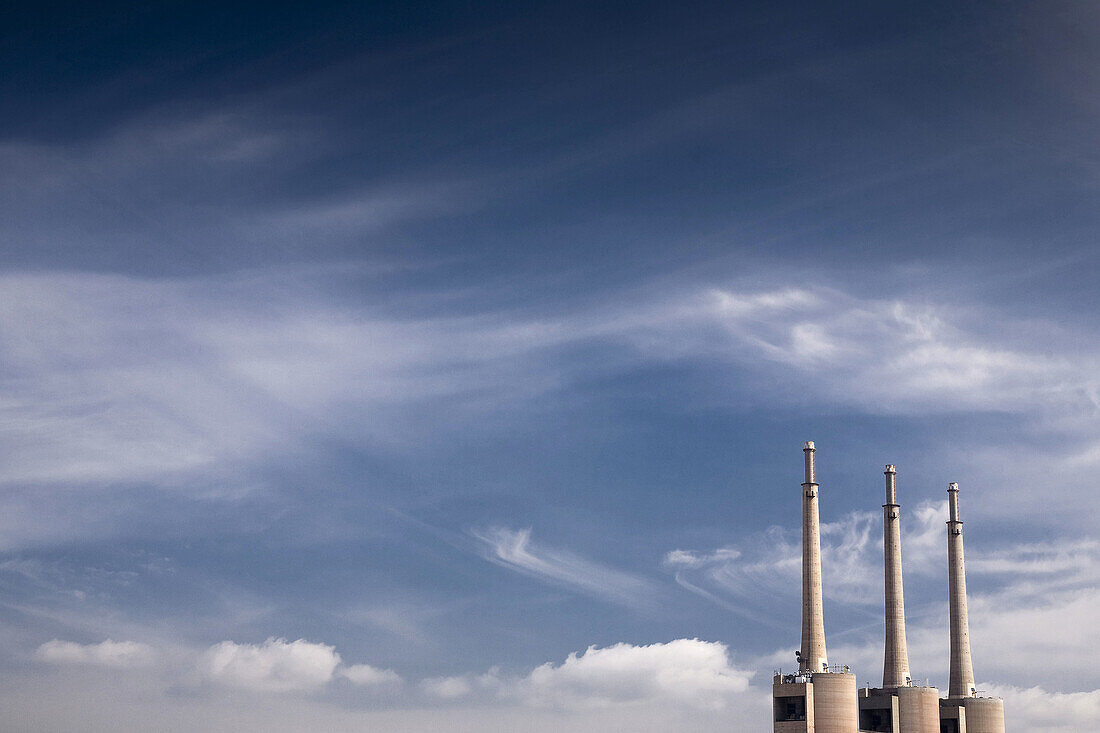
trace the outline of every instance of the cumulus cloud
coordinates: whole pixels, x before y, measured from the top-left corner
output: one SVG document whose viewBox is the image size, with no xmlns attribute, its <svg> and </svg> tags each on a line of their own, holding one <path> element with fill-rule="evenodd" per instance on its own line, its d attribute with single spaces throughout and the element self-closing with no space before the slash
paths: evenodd
<svg viewBox="0 0 1100 733">
<path fill-rule="evenodd" d="M 581 654 L 571 653 L 561 665 L 547 663 L 537 668 L 523 681 L 522 689 L 527 698 L 535 703 L 571 706 L 599 706 L 617 703 L 656 700 L 702 707 L 724 707 L 732 694 L 746 691 L 752 673 L 732 667 L 725 644 L 694 639 L 681 639 L 670 642 L 639 646 L 622 643 L 604 648 L 590 647 Z"/>
<path fill-rule="evenodd" d="M 486 558 L 499 565 L 539 578 L 579 590 L 590 595 L 635 606 L 646 601 L 651 592 L 650 584 L 640 577 L 588 560 L 566 551 L 537 546 L 531 540 L 531 529 L 513 530 L 499 527 L 481 531 L 474 531 L 473 535 L 482 542 Z"/>
<path fill-rule="evenodd" d="M 1100 690 L 1064 693 L 1050 692 L 1039 686 L 1026 688 L 1006 686 L 996 686 L 986 690 L 988 694 L 1005 698 L 1006 722 L 1012 729 L 1053 733 L 1074 733 L 1095 728 L 1097 720 L 1100 716 Z"/>
<path fill-rule="evenodd" d="M 561 664 L 545 663 L 524 676 L 507 676 L 494 669 L 483 675 L 468 675 L 425 680 L 421 686 L 428 694 L 443 700 L 476 699 L 564 709 L 587 709 L 629 704 L 673 704 L 706 709 L 726 707 L 734 695 L 746 692 L 753 673 L 733 667 L 725 644 L 694 639 L 679 639 L 669 642 L 638 646 L 622 643 L 603 648 L 593 646 L 580 653 L 571 653 Z"/>
<path fill-rule="evenodd" d="M 456 700 L 468 696 L 479 686 L 491 687 L 495 688 L 499 687 L 495 672 L 478 677 L 461 675 L 445 677 L 431 678 L 426 679 L 421 682 L 421 688 L 429 695 L 444 700 Z"/>
<path fill-rule="evenodd" d="M 334 647 L 320 643 L 313 643 L 301 639 L 291 642 L 278 638 L 270 638 L 261 644 L 241 644 L 230 641 L 224 641 L 209 648 L 202 656 L 200 668 L 210 680 L 230 686 L 268 692 L 304 691 L 321 687 L 330 681 L 341 660 Z"/>
<path fill-rule="evenodd" d="M 55 639 L 39 645 L 34 655 L 38 660 L 52 664 L 71 665 L 88 665 L 123 669 L 127 669 L 147 666 L 155 660 L 155 650 L 148 645 L 132 641 L 123 641 L 117 642 L 110 639 L 94 644 L 81 644 L 74 642 Z"/>
<path fill-rule="evenodd" d="M 119 682 L 102 677 L 77 679 L 54 674 L 44 678 L 7 680 L 0 688 L 0 705 L 28 731 L 80 731 L 88 733 L 116 733 L 120 731 L 157 731 L 161 733 L 192 733 L 196 730 L 241 733 L 300 733 L 307 730 L 329 733 L 362 733 L 366 731 L 401 731 L 405 733 L 484 733 L 488 731 L 521 731 L 528 733 L 708 733 L 735 725 L 739 733 L 768 733 L 770 705 L 766 691 L 749 690 L 724 709 L 698 708 L 663 703 L 620 705 L 579 710 L 514 704 L 488 705 L 478 700 L 456 701 L 396 708 L 389 701 L 375 709 L 335 705 L 319 696 L 269 696 L 242 715 L 240 700 L 207 695 L 163 696 L 154 680 L 135 676 Z M 58 705 L 60 699 L 74 704 Z"/>
<path fill-rule="evenodd" d="M 601 720 L 605 712 L 613 711 L 617 721 L 635 720 L 631 711 L 647 711 L 646 718 L 659 714 L 666 728 L 679 721 L 696 726 L 708 712 L 736 709 L 738 715 L 766 716 L 766 690 L 751 686 L 755 670 L 768 667 L 772 660 L 760 659 L 734 666 L 726 645 L 692 638 L 646 645 L 618 644 L 571 653 L 561 663 L 547 662 L 524 674 L 506 674 L 496 667 L 484 673 L 424 679 L 413 688 L 405 688 L 398 699 L 405 720 L 424 704 L 423 695 L 459 717 L 478 709 L 485 726 L 517 716 L 543 721 L 548 711 L 585 716 L 585 720 Z M 395 672 L 363 664 L 343 665 L 333 647 L 300 640 L 293 642 L 272 638 L 259 645 L 226 641 L 211 647 L 196 658 L 201 671 L 212 681 L 261 693 L 299 692 L 319 689 L 338 677 L 367 688 L 400 684 L 403 680 Z M 1100 712 L 1100 690 L 1053 692 L 1047 687 L 981 682 L 984 693 L 1003 697 L 1012 726 L 1047 733 L 1065 733 L 1086 729 Z M 52 639 L 34 652 L 38 660 L 62 666 L 85 665 L 137 670 L 155 662 L 159 654 L 149 645 L 110 641 L 86 645 Z M 982 630 L 1002 641 L 1027 644 L 1029 626 L 1047 628 L 1059 625 L 1056 617 L 1023 619 L 1011 608 L 1005 615 L 1004 628 Z M 944 634 L 920 622 L 910 628 L 910 646 L 916 667 L 926 661 L 931 644 L 939 656 L 946 657 Z M 833 655 L 854 663 L 860 673 L 881 663 L 880 640 L 861 646 L 833 645 Z M 975 652 L 987 671 L 998 672 L 1004 662 L 994 658 L 976 640 Z M 1095 594 L 1081 600 L 1078 621 L 1087 624 L 1096 601 Z M 764 730 L 766 717 L 746 719 L 745 730 Z M 1068 644 L 1081 625 L 1055 633 Z M 1024 675 L 1047 675 L 1048 670 L 1029 665 Z M 1076 670 L 1067 685 L 1085 682 Z M 546 729 L 568 725 L 562 718 Z M 661 730 L 660 724 L 634 729 Z M 325 712 L 318 708 L 310 715 L 324 717 Z M 1052 653 L 1060 655 L 1057 639 Z M 979 607 L 977 619 L 987 616 Z"/>
<path fill-rule="evenodd" d="M 193 669 L 204 679 L 225 686 L 275 693 L 313 690 L 324 686 L 339 677 L 359 687 L 390 687 L 404 682 L 396 671 L 361 663 L 345 665 L 333 646 L 301 639 L 294 641 L 272 637 L 259 644 L 239 643 L 227 640 L 203 650 L 172 649 L 129 641 L 117 642 L 109 639 L 98 644 L 82 644 L 54 639 L 39 646 L 33 655 L 37 660 L 55 665 L 86 665 L 126 669 L 144 668 L 157 664 L 170 676 L 177 676 L 181 683 L 190 684 Z"/>
<path fill-rule="evenodd" d="M 161 670 L 185 683 L 189 673 L 181 671 L 184 667 L 197 669 L 203 679 L 216 684 L 261 693 L 305 692 L 319 690 L 339 677 L 359 687 L 389 689 L 400 692 L 405 706 L 416 706 L 416 692 L 440 703 L 540 707 L 580 710 L 630 704 L 674 704 L 696 709 L 715 709 L 727 706 L 734 696 L 748 692 L 752 672 L 733 666 L 726 644 L 687 638 L 647 645 L 618 644 L 570 653 L 562 663 L 545 663 L 524 674 L 506 674 L 496 667 L 484 673 L 422 679 L 415 687 L 396 687 L 404 681 L 395 671 L 366 664 L 345 665 L 333 646 L 299 639 L 295 641 L 272 637 L 259 644 L 224 641 L 202 651 L 182 656 L 186 665 Z M 148 644 L 109 641 L 87 645 L 55 640 L 40 645 L 34 656 L 41 661 L 59 665 L 93 665 L 129 670 L 147 666 L 166 657 Z"/>
<path fill-rule="evenodd" d="M 339 671 L 340 676 L 359 686 L 375 686 L 399 683 L 403 680 L 394 670 L 376 668 L 366 664 L 357 664 L 343 667 Z"/>
</svg>

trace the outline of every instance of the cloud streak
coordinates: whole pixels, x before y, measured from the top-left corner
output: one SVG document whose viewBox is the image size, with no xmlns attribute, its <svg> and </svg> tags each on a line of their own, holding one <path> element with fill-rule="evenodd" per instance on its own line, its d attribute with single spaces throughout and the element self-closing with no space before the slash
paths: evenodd
<svg viewBox="0 0 1100 733">
<path fill-rule="evenodd" d="M 37 660 L 51 664 L 68 665 L 86 665 L 120 669 L 130 669 L 149 666 L 155 661 L 156 655 L 155 650 L 148 645 L 131 641 L 117 642 L 109 639 L 95 644 L 82 644 L 54 639 L 39 646 L 34 655 Z"/>
<path fill-rule="evenodd" d="M 1078 660 L 1100 652 L 1095 643 L 1077 633 L 1100 598 L 1100 548 L 1092 539 L 1054 543 L 1002 542 L 993 546 L 967 545 L 967 568 L 972 641 L 977 671 L 985 686 L 1026 685 L 1030 679 L 1069 689 L 1100 685 L 1100 675 L 1081 669 Z M 827 601 L 832 601 L 830 634 L 832 657 L 852 666 L 860 675 L 873 675 L 881 666 L 882 561 L 881 522 L 871 513 L 853 513 L 839 522 L 822 524 L 823 586 Z M 736 548 L 725 547 L 713 552 L 673 551 L 666 555 L 664 566 L 676 574 L 680 585 L 712 602 L 755 619 L 778 605 L 798 609 L 801 565 L 797 531 L 774 527 Z M 929 676 L 945 685 L 947 661 L 947 610 L 943 595 L 910 592 L 929 583 L 943 588 L 946 584 L 944 537 L 945 503 L 920 504 L 905 521 L 903 543 L 907 590 L 907 627 L 911 660 L 917 677 Z M 756 668 L 789 664 L 788 651 L 757 660 Z M 1019 665 L 1019 659 L 1031 659 L 1025 669 Z"/>
<path fill-rule="evenodd" d="M 309 274 L 269 271 L 228 276 L 162 280 L 73 273 L 11 273 L 0 276 L 0 304 L 13 316 L 0 325 L 0 379 L 4 381 L 1 484 L 10 487 L 7 516 L 23 516 L 4 533 L 9 547 L 48 532 L 48 523 L 24 516 L 32 509 L 21 493 L 31 487 L 74 485 L 96 488 L 147 483 L 193 496 L 230 499 L 264 486 L 259 467 L 275 456 L 309 448 L 303 436 L 337 436 L 353 444 L 401 452 L 439 431 L 476 429 L 486 414 L 518 420 L 524 404 L 585 389 L 585 383 L 642 367 L 716 364 L 745 376 L 718 388 L 728 404 L 836 405 L 874 415 L 929 415 L 981 411 L 1022 415 L 1019 455 L 996 464 L 1021 463 L 1031 441 L 1057 436 L 1081 462 L 1096 458 L 1090 430 L 1097 423 L 1097 354 L 1055 357 L 1049 343 L 1008 349 L 951 308 L 857 298 L 832 289 L 692 290 L 669 285 L 646 293 L 622 291 L 580 310 L 519 314 L 479 303 L 472 315 L 399 315 L 382 301 L 335 296 L 331 271 Z M 598 350 L 600 359 L 577 360 L 576 349 Z M 1002 505 L 1026 500 L 1007 491 Z M 1068 502 L 1071 486 L 1050 501 Z M 437 420 L 439 405 L 447 405 L 447 422 Z M 987 332 L 1012 328 L 1007 323 L 985 328 Z"/>
<path fill-rule="evenodd" d="M 932 413 L 977 410 L 1096 413 L 1095 354 L 1077 362 L 1025 351 L 998 349 L 951 323 L 951 311 L 907 303 L 860 300 L 828 289 L 807 290 L 675 292 L 633 302 L 631 293 L 587 311 L 518 320 L 508 313 L 455 317 L 398 318 L 369 303 L 341 303 L 321 294 L 307 277 L 257 273 L 238 277 L 159 281 L 112 276 L 64 274 L 5 275 L 0 280 L 0 302 L 14 314 L 0 333 L 6 351 L 1 365 L 12 388 L 4 407 L 18 422 L 27 442 L 46 428 L 76 458 L 59 462 L 61 445 L 49 454 L 53 472 L 23 460 L 7 472 L 11 478 L 117 477 L 151 471 L 167 472 L 210 463 L 218 445 L 229 441 L 236 452 L 286 437 L 270 419 L 275 409 L 316 419 L 339 398 L 382 405 L 468 394 L 490 399 L 484 388 L 494 382 L 512 399 L 565 387 L 574 376 L 572 365 L 556 372 L 537 357 L 588 342 L 626 350 L 601 368 L 626 368 L 639 362 L 719 358 L 750 370 L 762 360 L 790 370 L 790 380 L 813 380 L 813 395 L 878 413 Z M 94 463 L 90 453 L 108 447 L 110 462 Z M 107 416 L 109 434 L 90 428 Z M 83 446 L 75 439 L 90 431 L 92 443 Z"/>
<path fill-rule="evenodd" d="M 485 558 L 496 564 L 536 578 L 579 591 L 595 597 L 634 607 L 647 604 L 652 598 L 653 589 L 648 580 L 588 560 L 566 551 L 540 547 L 531 542 L 531 529 L 513 530 L 502 528 L 493 528 L 472 533 L 482 544 Z"/>
</svg>

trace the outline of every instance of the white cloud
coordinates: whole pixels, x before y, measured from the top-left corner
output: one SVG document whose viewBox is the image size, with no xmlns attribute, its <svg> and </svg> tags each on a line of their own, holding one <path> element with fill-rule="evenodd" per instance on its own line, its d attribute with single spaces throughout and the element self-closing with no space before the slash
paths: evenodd
<svg viewBox="0 0 1100 733">
<path fill-rule="evenodd" d="M 110 639 L 94 644 L 82 644 L 54 639 L 39 646 L 34 654 L 37 659 L 44 662 L 67 665 L 71 664 L 100 666 L 121 669 L 127 669 L 148 666 L 155 660 L 155 653 L 152 647 L 141 643 L 130 641 L 117 642 Z"/>
<path fill-rule="evenodd" d="M 902 302 L 861 300 L 830 289 L 633 293 L 580 312 L 519 318 L 508 313 L 458 317 L 400 318 L 363 303 L 356 307 L 334 301 L 314 275 L 270 272 L 218 278 L 154 280 L 91 274 L 7 274 L 0 278 L 0 303 L 12 316 L 0 327 L 1 369 L 12 378 L 0 408 L 18 425 L 22 451 L 30 454 L 6 468 L 5 479 L 113 478 L 169 473 L 225 459 L 224 444 L 234 453 L 260 451 L 288 437 L 279 424 L 290 416 L 323 422 L 326 409 L 342 402 L 392 404 L 459 394 L 523 396 L 561 387 L 576 373 L 576 366 L 549 364 L 537 355 L 580 343 L 601 342 L 624 349 L 618 358 L 588 366 L 592 369 L 624 368 L 648 361 L 716 356 L 751 371 L 788 369 L 766 398 L 827 400 L 877 413 L 919 413 L 970 410 L 1077 413 L 1097 404 L 1081 396 L 1098 392 L 1095 355 L 1075 359 L 1050 357 L 1051 347 L 1009 351 L 951 323 L 959 317 L 947 309 Z"/>
<path fill-rule="evenodd" d="M 432 697 L 442 700 L 458 700 L 466 697 L 478 690 L 490 689 L 495 694 L 502 685 L 496 670 L 487 672 L 483 675 L 456 675 L 452 677 L 431 677 L 420 682 L 420 688 Z"/>
<path fill-rule="evenodd" d="M 716 289 L 709 302 L 701 302 L 693 317 L 699 323 L 710 321 L 724 328 L 728 338 L 724 346 L 729 357 L 737 361 L 761 357 L 786 366 L 817 403 L 824 399 L 881 414 L 912 414 L 982 410 L 1053 413 L 1065 410 L 1080 413 L 1092 403 L 1082 403 L 1081 396 L 1095 391 L 1097 354 L 1072 359 L 1052 356 L 1050 345 L 1008 348 L 1001 339 L 985 335 L 972 324 L 997 321 L 995 314 L 983 314 L 964 328 L 965 314 L 947 307 L 908 302 L 861 299 L 825 287 L 811 290 L 783 290 L 749 296 Z"/>
<path fill-rule="evenodd" d="M 131 675 L 121 680 L 91 675 L 78 676 L 71 669 L 45 677 L 2 677 L 0 704 L 11 720 L 19 720 L 24 731 L 79 731 L 83 733 L 119 733 L 123 731 L 157 731 L 161 733 L 300 733 L 305 730 L 329 733 L 361 733 L 365 731 L 399 731 L 403 733 L 484 733 L 488 731 L 521 731 L 528 733 L 708 733 L 735 725 L 739 733 L 766 733 L 770 732 L 768 693 L 751 689 L 735 697 L 728 708 L 714 709 L 656 702 L 570 709 L 514 703 L 488 705 L 477 699 L 393 706 L 388 700 L 377 709 L 346 708 L 322 697 L 270 695 L 244 711 L 238 695 L 163 695 L 158 682 L 145 675 Z"/>
<path fill-rule="evenodd" d="M 83 665 L 130 669 L 144 668 L 156 665 L 162 672 L 184 684 L 192 684 L 194 671 L 203 679 L 227 686 L 274 693 L 319 689 L 339 676 L 356 686 L 391 688 L 404 682 L 396 671 L 365 664 L 345 665 L 333 646 L 300 639 L 292 642 L 272 637 L 260 644 L 239 643 L 227 640 L 200 651 L 163 645 L 157 647 L 131 641 L 117 642 L 109 639 L 97 644 L 82 644 L 54 639 L 39 646 L 34 654 L 36 660 L 57 665 Z"/>
<path fill-rule="evenodd" d="M 421 688 L 429 695 L 445 700 L 453 700 L 465 697 L 472 693 L 475 688 L 473 678 L 462 676 L 450 676 L 452 677 L 430 678 L 422 681 Z"/>
<path fill-rule="evenodd" d="M 1050 689 L 1070 690 L 1100 685 L 1100 673 L 1080 665 L 1078 660 L 1100 655 L 1100 641 L 1079 630 L 1090 627 L 1100 600 L 1100 544 L 1091 539 L 1043 542 L 1010 542 L 966 546 L 971 636 L 977 676 L 987 684 L 1027 686 L 1040 682 Z M 853 513 L 836 522 L 822 524 L 823 590 L 833 605 L 827 632 L 831 660 L 851 665 L 865 682 L 881 671 L 882 525 L 878 513 Z M 720 606 L 767 625 L 779 603 L 796 612 L 800 587 L 801 553 L 797 530 L 773 527 L 761 535 L 748 538 L 737 547 L 714 552 L 673 551 L 664 561 L 681 586 Z M 903 534 L 909 651 L 914 674 L 945 685 L 947 668 L 947 609 L 942 589 L 946 585 L 944 502 L 925 503 L 905 515 Z M 785 650 L 754 661 L 757 668 L 790 664 L 790 652 Z M 913 587 L 937 588 L 935 595 L 913 593 Z"/>
<path fill-rule="evenodd" d="M 1005 698 L 1006 727 L 1013 730 L 1028 731 L 1040 731 L 1044 733 L 1074 733 L 1095 729 L 1097 721 L 1100 717 L 1100 690 L 1066 693 L 1050 692 L 1038 686 L 1027 688 L 1004 686 L 987 689 L 988 694 Z"/>
<path fill-rule="evenodd" d="M 1058 431 L 1069 457 L 1092 456 L 1097 410 L 1098 354 L 1074 353 L 1041 331 L 1009 347 L 993 335 L 1012 328 L 992 313 L 966 314 L 941 305 L 861 299 L 827 288 L 720 289 L 660 288 L 623 293 L 579 311 L 520 315 L 489 310 L 462 316 L 426 313 L 413 319 L 371 302 L 350 303 L 331 294 L 331 279 L 306 271 L 158 280 L 82 273 L 10 273 L 0 277 L 0 305 L 9 316 L 0 326 L 0 378 L 5 379 L 0 482 L 10 487 L 3 536 L 9 545 L 96 526 L 87 520 L 68 527 L 33 517 L 36 503 L 21 493 L 24 487 L 87 485 L 106 487 L 138 481 L 231 497 L 260 483 L 246 468 L 276 451 L 292 451 L 304 435 L 338 434 L 371 444 L 406 446 L 442 427 L 436 419 L 418 421 L 416 408 L 447 398 L 454 425 L 471 423 L 486 410 L 512 410 L 525 400 L 572 386 L 595 375 L 655 363 L 714 361 L 742 371 L 750 380 L 725 380 L 713 398 L 785 404 L 841 405 L 876 414 L 922 414 L 982 410 L 1012 412 L 1026 417 L 1020 429 Z M 1046 479 L 1063 475 L 1065 487 L 1048 497 L 1055 508 L 1071 501 L 1076 473 L 1045 465 Z M 547 358 L 581 344 L 601 344 L 606 358 L 586 361 Z M 1032 461 L 1024 444 L 1008 456 L 982 455 L 984 463 L 1023 468 Z M 1014 506 L 1012 497 L 1032 495 L 1009 484 L 1002 506 Z M 975 445 L 958 463 L 971 464 Z"/>
<path fill-rule="evenodd" d="M 697 592 L 701 587 L 731 602 L 763 599 L 770 604 L 777 598 L 794 597 L 800 592 L 801 564 L 801 529 L 773 526 L 758 535 L 748 538 L 738 547 L 725 547 L 705 552 L 677 549 L 668 553 L 662 562 Z M 881 603 L 882 527 L 880 512 L 850 512 L 834 522 L 821 522 L 823 589 L 827 598 L 849 605 L 871 607 Z M 967 547 L 967 568 L 970 575 L 1037 574 L 1062 574 L 1063 581 L 1093 567 L 1097 544 L 1089 540 L 1057 544 L 1018 544 L 995 548 Z M 903 508 L 903 561 L 907 581 L 936 578 L 946 571 L 945 538 L 946 501 L 919 502 L 913 509 Z"/>
<path fill-rule="evenodd" d="M 429 695 L 447 701 L 463 700 L 580 710 L 622 705 L 676 704 L 699 709 L 724 708 L 739 695 L 747 691 L 753 672 L 732 667 L 725 644 L 694 639 L 679 639 L 670 642 L 639 646 L 622 643 L 603 648 L 593 646 L 580 653 L 571 653 L 561 664 L 545 663 L 523 676 L 508 676 L 495 669 L 481 675 L 464 675 L 424 680 L 420 686 Z"/>
<path fill-rule="evenodd" d="M 274 111 L 236 104 L 231 110 L 208 110 L 189 116 L 159 110 L 118 126 L 108 136 L 63 144 L 47 145 L 7 141 L 0 143 L 0 189 L 13 204 L 0 224 L 0 233 L 32 247 L 34 237 L 53 242 L 77 236 L 89 246 L 118 252 L 135 238 L 229 242 L 241 249 L 256 241 L 295 248 L 348 236 L 352 231 L 358 237 L 377 233 L 402 222 L 436 216 L 468 201 L 477 189 L 471 181 L 461 188 L 454 182 L 407 184 L 394 180 L 334 191 L 330 196 L 272 201 L 254 186 L 257 180 L 286 172 L 284 167 L 318 151 L 316 135 Z M 196 206 L 203 210 L 203 217 L 192 216 Z"/>
<path fill-rule="evenodd" d="M 994 553 L 977 554 L 974 558 L 967 558 L 967 571 L 998 575 L 1006 575 L 1018 580 L 1027 576 L 1058 576 L 1055 580 L 1064 583 L 1089 583 L 1100 579 L 1100 542 L 1090 539 L 1072 541 L 1023 543 L 1000 548 Z"/>
<path fill-rule="evenodd" d="M 667 553 L 664 559 L 664 564 L 672 566 L 698 567 L 717 562 L 733 561 L 741 556 L 741 552 L 733 548 L 720 548 L 708 553 L 701 553 L 677 549 Z"/>
<path fill-rule="evenodd" d="M 375 686 L 392 684 L 402 682 L 402 677 L 392 670 L 378 668 L 365 664 L 356 664 L 343 667 L 339 670 L 339 675 L 347 679 L 353 684 L 361 686 Z"/>
<path fill-rule="evenodd" d="M 531 529 L 513 530 L 502 528 L 492 528 L 484 531 L 476 531 L 472 534 L 484 544 L 485 557 L 495 563 L 526 574 L 573 588 L 594 596 L 632 605 L 646 602 L 652 590 L 647 580 L 585 559 L 568 552 L 537 546 L 531 542 Z"/>
<path fill-rule="evenodd" d="M 362 711 L 349 718 L 335 708 L 314 704 L 298 722 L 331 720 L 335 730 L 351 730 L 369 720 L 383 726 L 404 725 L 409 731 L 429 730 L 442 719 L 462 720 L 472 732 L 481 726 L 508 726 L 507 720 L 531 720 L 531 730 L 665 730 L 673 728 L 700 732 L 715 724 L 711 711 L 734 717 L 746 731 L 767 731 L 767 690 L 752 687 L 753 670 L 770 668 L 770 658 L 735 667 L 724 644 L 693 639 L 679 639 L 645 646 L 622 643 L 570 654 L 560 663 L 546 663 L 525 674 L 508 675 L 495 668 L 485 673 L 426 679 L 388 700 L 399 707 L 390 712 Z M 363 664 L 342 666 L 334 649 L 324 644 L 270 639 L 259 645 L 222 642 L 196 657 L 200 670 L 216 682 L 261 693 L 317 690 L 338 676 L 365 687 L 392 686 L 402 682 L 395 672 Z M 1052 692 L 1048 686 L 979 682 L 985 693 L 1004 697 L 1010 729 L 1055 733 L 1086 730 L 1100 713 L 1100 690 Z M 985 672 L 1000 673 L 1007 661 L 992 658 L 981 637 L 996 637 L 995 643 L 1038 644 L 1055 656 L 1063 654 L 1097 603 L 1095 593 L 1080 600 L 1078 621 L 1068 622 L 1055 616 L 1024 618 L 1011 609 L 1005 614 L 1003 628 L 982 628 L 975 638 L 975 655 Z M 120 691 L 162 676 L 135 673 L 161 657 L 153 647 L 129 641 L 84 645 L 55 640 L 40 646 L 36 658 L 62 667 L 101 666 L 135 670 L 133 685 L 120 680 Z M 946 634 L 920 622 L 911 627 L 910 642 L 915 670 L 928 669 L 929 644 L 945 658 Z M 879 642 L 862 645 L 832 645 L 833 655 L 855 663 L 860 678 L 882 662 Z M 215 698 L 190 702 L 192 713 L 229 725 Z M 444 709 L 436 713 L 424 709 L 414 694 L 418 690 Z M 1029 665 L 1017 677 L 1047 676 L 1047 668 Z M 94 678 L 76 678 L 63 684 L 74 694 Z M 987 599 L 979 603 L 974 619 L 992 618 L 981 603 L 999 604 L 1002 599 Z M 1081 678 L 1077 667 L 1066 682 L 1070 685 L 1095 681 L 1095 674 Z M 144 688 L 133 700 L 159 699 L 156 689 Z M 113 716 L 118 722 L 138 709 L 133 703 Z M 154 708 L 181 703 L 165 697 Z M 1028 637 L 1033 626 L 1047 637 Z"/>
<path fill-rule="evenodd" d="M 580 707 L 596 706 L 643 701 L 659 701 L 701 707 L 726 707 L 732 695 L 746 691 L 753 673 L 732 667 L 725 644 L 694 639 L 679 639 L 670 642 L 639 646 L 622 643 L 604 648 L 590 647 L 581 654 L 571 653 L 561 665 L 547 663 L 533 670 L 519 685 L 523 695 L 532 703 Z"/>
<path fill-rule="evenodd" d="M 187 685 L 195 669 L 200 678 L 223 686 L 273 694 L 319 690 L 339 677 L 361 687 L 387 689 L 404 707 L 417 706 L 416 690 L 431 699 L 448 704 L 517 705 L 581 710 L 624 704 L 678 704 L 703 710 L 728 705 L 736 696 L 747 692 L 752 672 L 732 666 L 726 645 L 689 638 L 640 646 L 622 643 L 603 648 L 592 646 L 582 652 L 569 654 L 561 664 L 545 663 L 524 674 L 504 674 L 498 667 L 481 674 L 468 674 L 424 679 L 409 688 L 395 671 L 366 664 L 344 665 L 334 646 L 306 641 L 270 638 L 259 645 L 224 641 L 203 651 L 178 652 L 170 665 L 168 651 L 137 643 L 107 641 L 100 644 L 83 645 L 55 640 L 38 647 L 36 658 L 57 665 L 99 665 L 123 669 L 144 667 L 160 660 L 161 675 Z"/>
<path fill-rule="evenodd" d="M 798 531 L 774 526 L 744 544 L 742 548 L 728 548 L 706 552 L 676 550 L 666 556 L 665 565 L 675 570 L 680 580 L 694 587 L 705 587 L 729 600 L 770 605 L 778 598 L 790 597 L 799 593 L 801 568 L 801 545 Z M 872 571 L 875 516 L 867 513 L 851 513 L 838 522 L 821 523 L 824 588 L 829 598 L 866 604 L 869 599 L 868 590 L 877 580 L 877 574 Z"/>
<path fill-rule="evenodd" d="M 269 638 L 261 644 L 240 644 L 230 641 L 224 641 L 209 648 L 202 656 L 199 667 L 209 679 L 222 684 L 259 691 L 277 692 L 311 690 L 324 685 L 330 681 L 341 660 L 334 647 L 319 643 L 313 643 L 300 639 L 289 643 L 284 639 Z"/>
</svg>

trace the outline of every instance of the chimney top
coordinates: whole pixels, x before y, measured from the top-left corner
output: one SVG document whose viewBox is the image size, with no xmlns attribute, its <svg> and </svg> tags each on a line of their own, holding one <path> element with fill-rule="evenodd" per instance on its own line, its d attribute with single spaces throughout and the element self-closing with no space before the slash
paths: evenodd
<svg viewBox="0 0 1100 733">
<path fill-rule="evenodd" d="M 951 482 L 948 487 L 948 491 L 955 491 L 955 492 L 959 491 L 959 487 L 958 483 L 954 482 Z"/>
<path fill-rule="evenodd" d="M 884 473 L 896 473 L 896 466 L 893 464 L 886 464 Z"/>
<path fill-rule="evenodd" d="M 815 450 L 815 445 L 814 441 L 806 441 L 804 445 L 804 450 Z"/>
</svg>

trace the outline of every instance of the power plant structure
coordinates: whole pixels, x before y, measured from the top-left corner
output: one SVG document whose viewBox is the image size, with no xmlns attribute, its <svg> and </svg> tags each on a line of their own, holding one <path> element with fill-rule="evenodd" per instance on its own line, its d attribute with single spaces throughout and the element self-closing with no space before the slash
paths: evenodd
<svg viewBox="0 0 1100 733">
<path fill-rule="evenodd" d="M 818 485 L 816 481 L 815 443 L 809 440 L 804 446 L 805 481 L 802 485 L 802 645 L 797 653 L 798 672 L 790 674 L 776 673 L 773 679 L 773 733 L 1005 733 L 1002 699 L 976 695 L 970 650 L 962 535 L 956 482 L 949 485 L 948 560 L 950 624 L 950 681 L 947 699 L 941 699 L 939 689 L 912 681 L 906 641 L 901 552 L 900 509 L 897 498 L 895 465 L 886 465 L 886 501 L 883 505 L 885 646 L 882 687 L 857 689 L 855 676 L 847 666 L 829 665 L 826 652 L 823 608 Z"/>
</svg>

